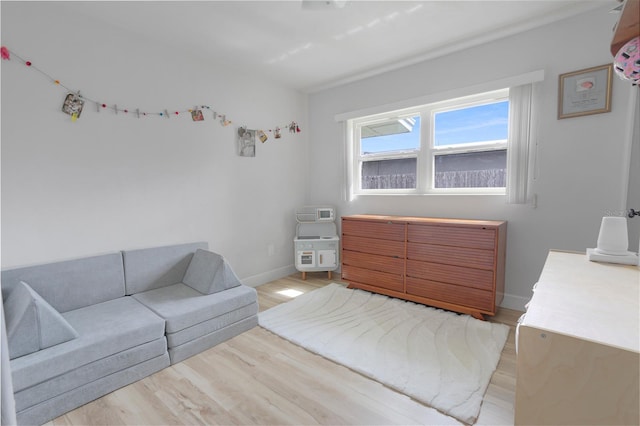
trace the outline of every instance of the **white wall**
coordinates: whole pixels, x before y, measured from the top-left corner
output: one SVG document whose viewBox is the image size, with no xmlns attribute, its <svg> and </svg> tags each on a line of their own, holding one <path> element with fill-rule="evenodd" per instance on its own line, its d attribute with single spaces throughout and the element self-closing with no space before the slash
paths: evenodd
<svg viewBox="0 0 640 426">
<path fill-rule="evenodd" d="M 235 123 L 227 128 L 210 121 L 195 124 L 188 119 L 133 118 L 87 109 L 75 124 L 60 109 L 65 92 L 17 61 L 2 62 L 1 243 L 2 268 L 127 249 L 200 240 L 208 241 L 212 249 L 225 255 L 242 279 L 254 285 L 292 272 L 293 208 L 305 203 L 335 203 L 339 214 L 377 213 L 509 220 L 506 306 L 519 307 L 527 300 L 550 247 L 581 251 L 595 245 L 601 216 L 627 208 L 623 172 L 629 145 L 622 142 L 629 122 L 629 84 L 614 78 L 612 113 L 556 121 L 557 74 L 612 62 L 608 47 L 616 16 L 601 10 L 512 37 L 310 96 L 308 120 L 305 96 L 260 80 L 253 74 L 232 71 L 174 49 L 75 14 L 72 6 L 62 9 L 50 2 L 2 2 L 2 42 L 69 86 L 109 103 L 155 111 L 204 103 L 228 114 Z M 392 197 L 361 197 L 350 203 L 344 197 L 344 152 L 342 128 L 334 115 L 482 83 L 535 70 L 544 69 L 547 76 L 542 88 L 544 98 L 539 151 L 538 207 L 505 205 L 502 197 L 438 196 Z M 257 158 L 237 158 L 234 147 L 236 124 L 268 129 L 297 119 L 304 131 L 259 145 Z"/>
<path fill-rule="evenodd" d="M 623 171 L 628 160 L 628 144 L 624 141 L 629 115 L 630 84 L 613 77 L 612 112 L 557 121 L 558 74 L 613 62 L 609 47 L 616 16 L 600 10 L 541 28 L 343 86 L 312 94 L 309 100 L 311 178 L 310 187 L 311 201 L 336 204 L 340 215 L 363 213 L 508 220 L 506 294 L 503 306 L 521 309 L 531 295 L 531 288 L 537 279 L 549 249 L 584 250 L 595 245 L 602 215 L 625 208 L 627 177 Z M 526 73 L 544 68 L 546 77 L 541 87 L 542 100 L 538 158 L 539 177 L 534 186 L 538 201 L 537 208 L 505 204 L 503 196 L 361 196 L 350 202 L 345 198 L 344 132 L 341 124 L 334 120 L 334 115 L 397 102 Z"/>
<path fill-rule="evenodd" d="M 112 251 L 194 241 L 208 241 L 211 249 L 225 255 L 240 277 L 254 285 L 293 271 L 294 208 L 305 202 L 307 143 L 306 96 L 259 79 L 259 69 L 252 74 L 229 70 L 180 51 L 74 13 L 73 7 L 47 2 L 2 2 L 2 44 L 85 96 L 123 107 L 152 111 L 171 110 L 204 103 L 225 114 L 235 123 L 225 128 L 209 118 L 197 124 L 187 117 L 171 118 L 150 117 L 139 119 L 106 111 L 97 113 L 91 103 L 74 124 L 60 109 L 66 92 L 16 60 L 2 62 L 2 268 L 72 258 Z M 303 132 L 293 135 L 285 130 L 281 139 L 270 138 L 263 146 L 258 142 L 256 158 L 240 158 L 235 154 L 235 135 L 238 124 L 264 130 L 298 120 Z"/>
</svg>

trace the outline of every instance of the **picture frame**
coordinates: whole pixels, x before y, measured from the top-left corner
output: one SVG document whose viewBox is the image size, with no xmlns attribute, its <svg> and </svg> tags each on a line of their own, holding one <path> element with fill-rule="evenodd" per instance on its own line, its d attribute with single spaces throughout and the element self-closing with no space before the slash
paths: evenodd
<svg viewBox="0 0 640 426">
<path fill-rule="evenodd" d="M 558 114 L 558 119 L 562 119 L 611 112 L 611 90 L 612 84 L 613 64 L 606 64 L 559 75 Z"/>
</svg>

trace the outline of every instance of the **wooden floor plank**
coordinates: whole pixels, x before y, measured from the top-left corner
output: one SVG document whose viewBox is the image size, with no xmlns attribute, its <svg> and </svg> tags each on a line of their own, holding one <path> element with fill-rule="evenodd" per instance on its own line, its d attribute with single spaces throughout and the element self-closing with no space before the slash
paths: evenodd
<svg viewBox="0 0 640 426">
<path fill-rule="evenodd" d="M 291 343 L 260 327 L 255 328 L 184 361 L 72 411 L 47 424 L 60 426 L 89 425 L 159 425 L 200 424 L 213 425 L 244 424 L 321 425 L 344 424 L 361 425 L 460 424 L 453 419 L 379 383 Z M 511 329 L 496 371 L 487 390 L 478 420 L 477 425 L 513 424 L 513 406 L 515 398 L 515 326 L 520 312 L 500 308 L 491 321 L 507 324 Z M 339 280 L 327 280 L 327 273 L 307 273 L 307 279 L 303 281 L 298 273 L 257 287 L 260 312 L 292 299 L 282 291 L 293 290 L 305 293 Z"/>
</svg>

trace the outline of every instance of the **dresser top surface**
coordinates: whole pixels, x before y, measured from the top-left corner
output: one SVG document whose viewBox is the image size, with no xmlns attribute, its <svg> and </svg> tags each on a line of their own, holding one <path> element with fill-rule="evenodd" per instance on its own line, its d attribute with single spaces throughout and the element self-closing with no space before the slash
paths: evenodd
<svg viewBox="0 0 640 426">
<path fill-rule="evenodd" d="M 521 325 L 545 330 L 616 347 L 640 353 L 640 270 L 637 266 L 592 262 L 583 254 L 551 251 L 548 256 L 525 317 Z"/>
<path fill-rule="evenodd" d="M 425 224 L 447 226 L 476 226 L 497 227 L 506 225 L 506 221 L 481 220 L 467 219 L 438 218 L 426 217 L 403 216 L 389 215 L 380 215 L 363 214 L 359 215 L 351 215 L 341 217 L 344 219 L 380 221 L 387 221 L 401 223 Z"/>
</svg>

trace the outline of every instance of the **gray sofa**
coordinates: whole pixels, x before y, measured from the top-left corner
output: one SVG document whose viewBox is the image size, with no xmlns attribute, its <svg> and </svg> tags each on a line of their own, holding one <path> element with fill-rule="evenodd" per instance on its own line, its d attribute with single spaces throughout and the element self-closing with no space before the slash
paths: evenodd
<svg viewBox="0 0 640 426">
<path fill-rule="evenodd" d="M 6 270 L 2 271 L 2 292 L 18 424 L 41 424 L 99 397 L 194 355 L 257 325 L 258 304 L 256 290 L 242 284 L 225 260 L 220 255 L 207 251 L 207 243 L 192 243 L 180 245 L 125 251 L 74 260 Z"/>
</svg>

